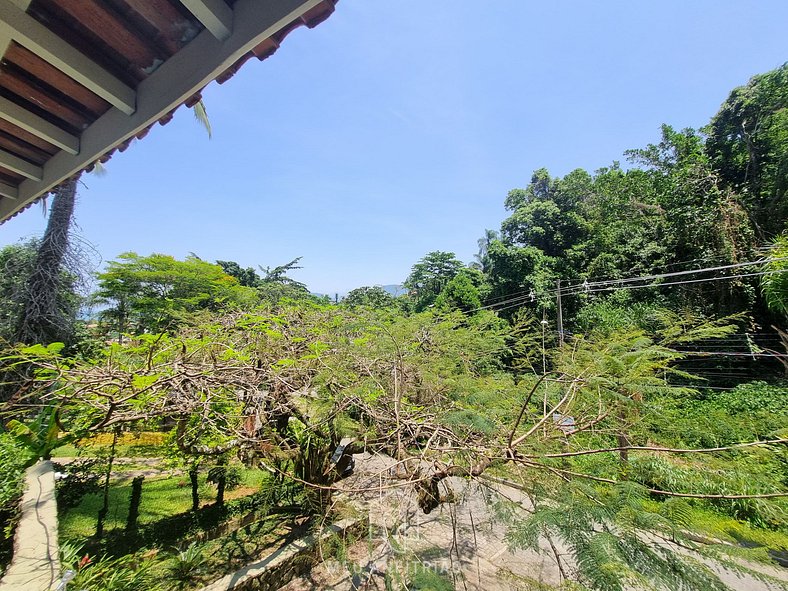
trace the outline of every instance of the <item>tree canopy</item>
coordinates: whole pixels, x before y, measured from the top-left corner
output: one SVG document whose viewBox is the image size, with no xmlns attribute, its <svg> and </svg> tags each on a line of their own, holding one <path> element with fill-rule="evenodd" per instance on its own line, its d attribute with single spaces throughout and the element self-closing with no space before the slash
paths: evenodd
<svg viewBox="0 0 788 591">
<path fill-rule="evenodd" d="M 457 259 L 453 252 L 433 251 L 426 255 L 412 267 L 411 272 L 403 284 L 409 291 L 408 295 L 412 299 L 415 311 L 421 311 L 433 305 L 439 294 L 463 267 L 463 263 Z"/>
<path fill-rule="evenodd" d="M 201 458 L 217 458 L 211 477 L 223 493 L 229 457 L 289 485 L 303 513 L 331 516 L 337 489 L 354 456 L 364 451 L 388 457 L 392 468 L 373 477 L 377 492 L 402 487 L 423 514 L 463 501 L 453 487 L 475 483 L 505 527 L 508 545 L 548 554 L 567 589 L 684 589 L 718 591 L 726 588 L 710 564 L 748 573 L 754 559 L 765 563 L 788 547 L 788 464 L 785 460 L 788 380 L 788 206 L 786 184 L 788 65 L 736 89 L 702 131 L 661 126 L 656 142 L 627 152 L 628 163 L 557 176 L 538 168 L 524 185 L 502 196 L 507 213 L 498 230 L 484 230 L 474 262 L 467 266 L 452 252 L 435 250 L 416 261 L 404 283 L 408 293 L 395 298 L 379 286 L 354 288 L 339 305 L 315 296 L 289 273 L 300 268 L 300 256 L 280 266 L 245 268 L 235 262 L 124 253 L 99 273 L 96 295 L 103 322 L 87 337 L 95 346 L 78 354 L 57 342 L 9 346 L 0 353 L 0 383 L 12 385 L 1 409 L 8 434 L 2 449 L 26 448 L 31 459 L 67 438 L 145 427 L 166 432 L 174 453 L 189 470 L 195 507 L 199 505 L 197 466 Z M 17 295 L 34 260 L 35 245 L 23 244 L 0 250 L 0 336 L 11 333 L 21 305 Z M 750 550 L 737 545 L 745 523 L 762 545 Z M 501 493 L 501 485 L 521 491 L 528 502 L 514 501 Z M 64 304 L 74 295 L 66 275 L 61 276 Z M 725 518 L 727 525 L 709 533 L 708 522 Z"/>
<path fill-rule="evenodd" d="M 225 272 L 220 265 L 209 263 L 191 255 L 182 262 L 169 255 L 157 254 L 142 256 L 132 252 L 120 254 L 117 261 L 110 261 L 103 272 L 98 274 L 98 288 L 93 299 L 97 304 L 107 306 L 100 314 L 102 319 L 113 327 L 119 333 L 138 333 L 148 331 L 161 331 L 177 325 L 183 314 L 200 310 L 217 311 L 223 308 L 244 304 L 254 304 L 256 297 L 253 289 L 241 286 L 238 280 Z"/>
</svg>

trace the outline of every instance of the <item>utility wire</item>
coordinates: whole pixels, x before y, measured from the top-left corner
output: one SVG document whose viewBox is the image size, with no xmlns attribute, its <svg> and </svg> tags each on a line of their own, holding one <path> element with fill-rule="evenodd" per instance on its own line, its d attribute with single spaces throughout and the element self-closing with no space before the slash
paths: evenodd
<svg viewBox="0 0 788 591">
<path fill-rule="evenodd" d="M 566 285 L 566 292 L 580 286 L 584 291 L 588 288 L 599 287 L 605 285 L 614 285 L 618 286 L 624 283 L 628 283 L 694 274 L 733 269 L 758 265 L 763 265 L 764 263 L 788 260 L 788 257 L 779 257 L 781 258 L 767 259 L 731 264 L 692 270 L 688 270 L 645 276 L 631 278 L 617 279 L 595 282 L 589 282 L 585 281 L 580 284 Z"/>
<path fill-rule="evenodd" d="M 613 286 L 617 288 L 634 288 L 621 284 L 686 275 L 753 266 L 771 262 L 788 260 L 788 257 L 782 257 L 705 268 L 675 272 L 619 279 L 609 279 L 590 283 L 586 280 L 582 283 L 571 284 L 561 288 L 562 295 L 573 295 L 581 293 L 595 293 L 601 291 L 614 291 L 613 287 L 607 287 L 600 289 L 604 286 Z M 527 300 L 535 301 L 539 297 L 547 295 L 552 296 L 557 294 L 557 290 L 553 289 L 537 292 L 532 288 L 489 299 L 490 303 L 470 311 L 474 312 L 514 302 L 523 302 Z M 764 274 L 786 272 L 783 270 L 769 271 L 754 274 L 740 274 L 722 277 L 715 280 L 756 276 Z M 639 286 L 635 287 L 657 287 L 705 281 L 714 279 L 705 279 L 683 282 L 674 282 Z"/>
<path fill-rule="evenodd" d="M 682 285 L 707 282 L 759 276 L 782 273 L 788 272 L 788 268 L 784 270 L 768 271 L 753 273 L 741 274 L 690 280 L 653 284 L 635 285 L 623 285 L 612 287 L 599 287 L 595 289 L 582 289 L 571 292 L 562 292 L 563 295 L 574 295 L 582 293 L 596 293 L 606 291 L 615 291 L 623 289 L 657 288 L 678 285 Z"/>
<path fill-rule="evenodd" d="M 665 264 L 665 265 L 657 266 L 654 268 L 664 268 L 666 269 L 700 261 L 711 261 L 717 259 L 722 259 L 726 255 L 719 254 L 717 255 L 710 255 L 703 257 L 672 263 Z M 585 278 L 586 281 L 601 279 L 608 279 L 602 276 L 594 276 Z M 578 285 L 582 285 L 580 282 Z"/>
<path fill-rule="evenodd" d="M 706 351 L 691 351 L 674 349 L 676 352 L 685 354 L 688 356 L 731 356 L 735 357 L 739 356 L 746 357 L 786 358 L 788 354 L 753 353 L 746 352 Z"/>
<path fill-rule="evenodd" d="M 733 279 L 788 272 L 788 269 L 784 270 L 772 271 L 755 273 L 731 275 L 727 276 L 703 278 L 703 279 L 679 281 L 657 284 L 633 285 L 625 286 L 607 287 L 587 290 L 583 289 L 568 293 L 562 292 L 563 295 L 574 295 L 584 293 L 596 293 L 605 291 L 611 292 L 623 289 L 658 288 L 670 286 L 690 284 Z M 496 311 L 503 311 L 520 305 L 530 298 L 530 295 L 521 295 L 501 302 L 480 307 L 470 311 L 471 313 L 486 309 L 490 309 Z M 557 293 L 555 291 L 547 293 Z"/>
</svg>

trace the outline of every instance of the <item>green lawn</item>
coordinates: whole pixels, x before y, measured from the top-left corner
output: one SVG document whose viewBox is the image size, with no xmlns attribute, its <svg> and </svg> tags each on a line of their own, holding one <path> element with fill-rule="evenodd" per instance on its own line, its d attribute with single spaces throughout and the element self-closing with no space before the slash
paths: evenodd
<svg viewBox="0 0 788 591">
<path fill-rule="evenodd" d="M 186 475 L 170 477 L 149 478 L 144 481 L 138 523 L 142 525 L 191 510 L 191 490 L 189 480 Z M 59 516 L 59 530 L 62 539 L 80 542 L 94 534 L 98 513 L 103 501 L 101 494 L 91 494 L 85 496 L 78 506 L 65 511 Z M 105 523 L 105 530 L 109 531 L 115 528 L 125 528 L 131 492 L 131 480 L 123 480 L 110 483 L 109 510 Z M 265 477 L 261 470 L 243 470 L 243 481 L 240 488 L 226 493 L 225 498 L 230 499 L 259 490 Z M 215 488 L 205 482 L 205 473 L 200 477 L 200 494 L 202 503 L 212 503 L 215 498 Z"/>
<path fill-rule="evenodd" d="M 53 450 L 52 455 L 53 459 L 68 457 L 86 457 L 107 456 L 110 447 L 106 445 L 83 445 L 65 444 Z M 162 455 L 164 449 L 159 445 L 148 445 L 120 444 L 116 446 L 116 457 L 157 457 Z"/>
<path fill-rule="evenodd" d="M 150 431 L 132 432 L 121 432 L 116 443 L 116 457 L 156 457 L 164 454 L 164 442 L 167 435 L 161 432 Z M 65 444 L 55 449 L 52 454 L 53 458 L 64 457 L 74 457 L 81 456 L 85 457 L 104 456 L 108 455 L 113 439 L 112 435 L 108 433 L 102 433 L 74 442 Z"/>
</svg>

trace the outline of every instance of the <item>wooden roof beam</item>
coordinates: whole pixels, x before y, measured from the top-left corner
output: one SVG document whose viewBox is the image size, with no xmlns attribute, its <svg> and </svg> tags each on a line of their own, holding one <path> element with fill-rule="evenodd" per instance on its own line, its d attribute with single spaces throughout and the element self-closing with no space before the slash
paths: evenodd
<svg viewBox="0 0 788 591">
<path fill-rule="evenodd" d="M 42 167 L 35 165 L 4 150 L 0 150 L 0 166 L 19 174 L 29 179 L 39 181 L 43 180 L 43 171 Z"/>
<path fill-rule="evenodd" d="M 127 115 L 131 115 L 136 109 L 136 95 L 135 91 L 27 14 L 12 0 L 0 0 L 0 39 L 8 37 L 22 45 L 120 110 Z"/>
<path fill-rule="evenodd" d="M 2 182 L 0 182 L 0 197 L 13 201 L 16 201 L 18 197 L 18 190 L 17 188 Z"/>
<path fill-rule="evenodd" d="M 108 152 L 144 130 L 190 98 L 259 44 L 318 5 L 323 0 L 278 0 L 274 2 L 264 2 L 260 0 L 236 0 L 234 25 L 231 36 L 223 43 L 206 30 L 163 64 L 139 85 L 137 91 L 137 109 L 130 117 L 113 108 L 82 132 L 78 144 L 78 154 L 61 151 L 44 164 L 44 179 L 40 182 L 29 179 L 20 183 L 18 201 L 0 200 L 0 223 L 63 181 L 89 166 Z M 0 116 L 5 116 L 2 104 L 0 104 Z"/>
<path fill-rule="evenodd" d="M 182 4 L 210 31 L 213 36 L 222 41 L 226 40 L 231 36 L 233 27 L 233 11 L 224 0 L 181 0 Z"/>
<path fill-rule="evenodd" d="M 59 148 L 73 155 L 78 154 L 80 147 L 80 140 L 75 136 L 64 131 L 57 126 L 34 114 L 4 97 L 0 97 L 0 118 L 5 120 L 25 130 Z"/>
<path fill-rule="evenodd" d="M 4 56 L 12 40 L 11 35 L 6 32 L 0 32 L 0 59 Z M 32 0 L 10 0 L 23 11 L 27 10 Z"/>
</svg>

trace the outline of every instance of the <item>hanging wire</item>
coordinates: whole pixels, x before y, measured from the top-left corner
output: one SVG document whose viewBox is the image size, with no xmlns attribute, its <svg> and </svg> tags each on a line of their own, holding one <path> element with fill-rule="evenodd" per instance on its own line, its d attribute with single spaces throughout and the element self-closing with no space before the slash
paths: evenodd
<svg viewBox="0 0 788 591">
<path fill-rule="evenodd" d="M 758 265 L 763 265 L 764 263 L 788 260 L 788 257 L 779 257 L 781 258 L 764 259 L 756 261 L 749 261 L 745 262 L 698 269 L 681 271 L 621 279 L 612 279 L 589 283 L 585 280 L 582 284 L 568 285 L 562 293 L 566 293 L 578 287 L 598 287 L 610 285 L 618 286 L 622 284 L 643 281 L 694 274 L 734 269 Z"/>
<path fill-rule="evenodd" d="M 723 280 L 727 280 L 788 272 L 788 269 L 782 270 L 714 277 L 710 277 L 701 279 L 680 281 L 657 284 L 634 285 L 598 288 L 599 289 L 590 289 L 587 293 L 612 292 L 624 289 L 658 288 L 671 286 L 692 284 Z M 521 305 L 528 299 L 529 294 L 516 296 L 500 302 L 487 305 L 468 311 L 472 313 L 486 309 L 497 311 L 503 311 Z M 575 295 L 579 293 L 586 293 L 584 290 L 567 293 L 562 290 L 562 295 Z M 546 292 L 546 294 L 554 294 L 558 293 L 555 290 Z"/>
<path fill-rule="evenodd" d="M 788 272 L 788 269 L 784 270 L 766 271 L 754 273 L 738 274 L 726 276 L 704 278 L 702 279 L 680 281 L 663 283 L 638 285 L 620 285 L 613 287 L 601 287 L 596 289 L 592 289 L 587 292 L 583 290 L 579 290 L 567 293 L 562 291 L 562 295 L 575 295 L 579 293 L 596 293 L 606 291 L 611 292 L 623 289 L 657 288 L 671 286 L 692 284 L 705 282 L 726 280 L 760 276 Z"/>
<path fill-rule="evenodd" d="M 667 273 L 619 279 L 607 279 L 602 281 L 590 282 L 586 279 L 582 283 L 570 284 L 561 288 L 561 295 L 575 295 L 579 293 L 597 293 L 603 291 L 611 292 L 620 289 L 633 289 L 643 287 L 661 287 L 704 282 L 709 281 L 759 276 L 767 274 L 787 272 L 788 270 L 765 271 L 759 273 L 739 274 L 710 278 L 654 284 L 630 286 L 624 284 L 687 275 L 740 268 L 765 264 L 766 263 L 788 260 L 788 256 L 740 263 Z M 494 309 L 499 306 L 506 305 L 503 309 L 511 308 L 508 304 L 522 302 L 526 300 L 533 302 L 538 295 L 547 296 L 554 296 L 558 293 L 556 289 L 548 289 L 537 294 L 533 287 L 528 290 L 521 290 L 487 299 L 489 303 L 470 311 L 470 313 L 486 309 Z"/>
</svg>

